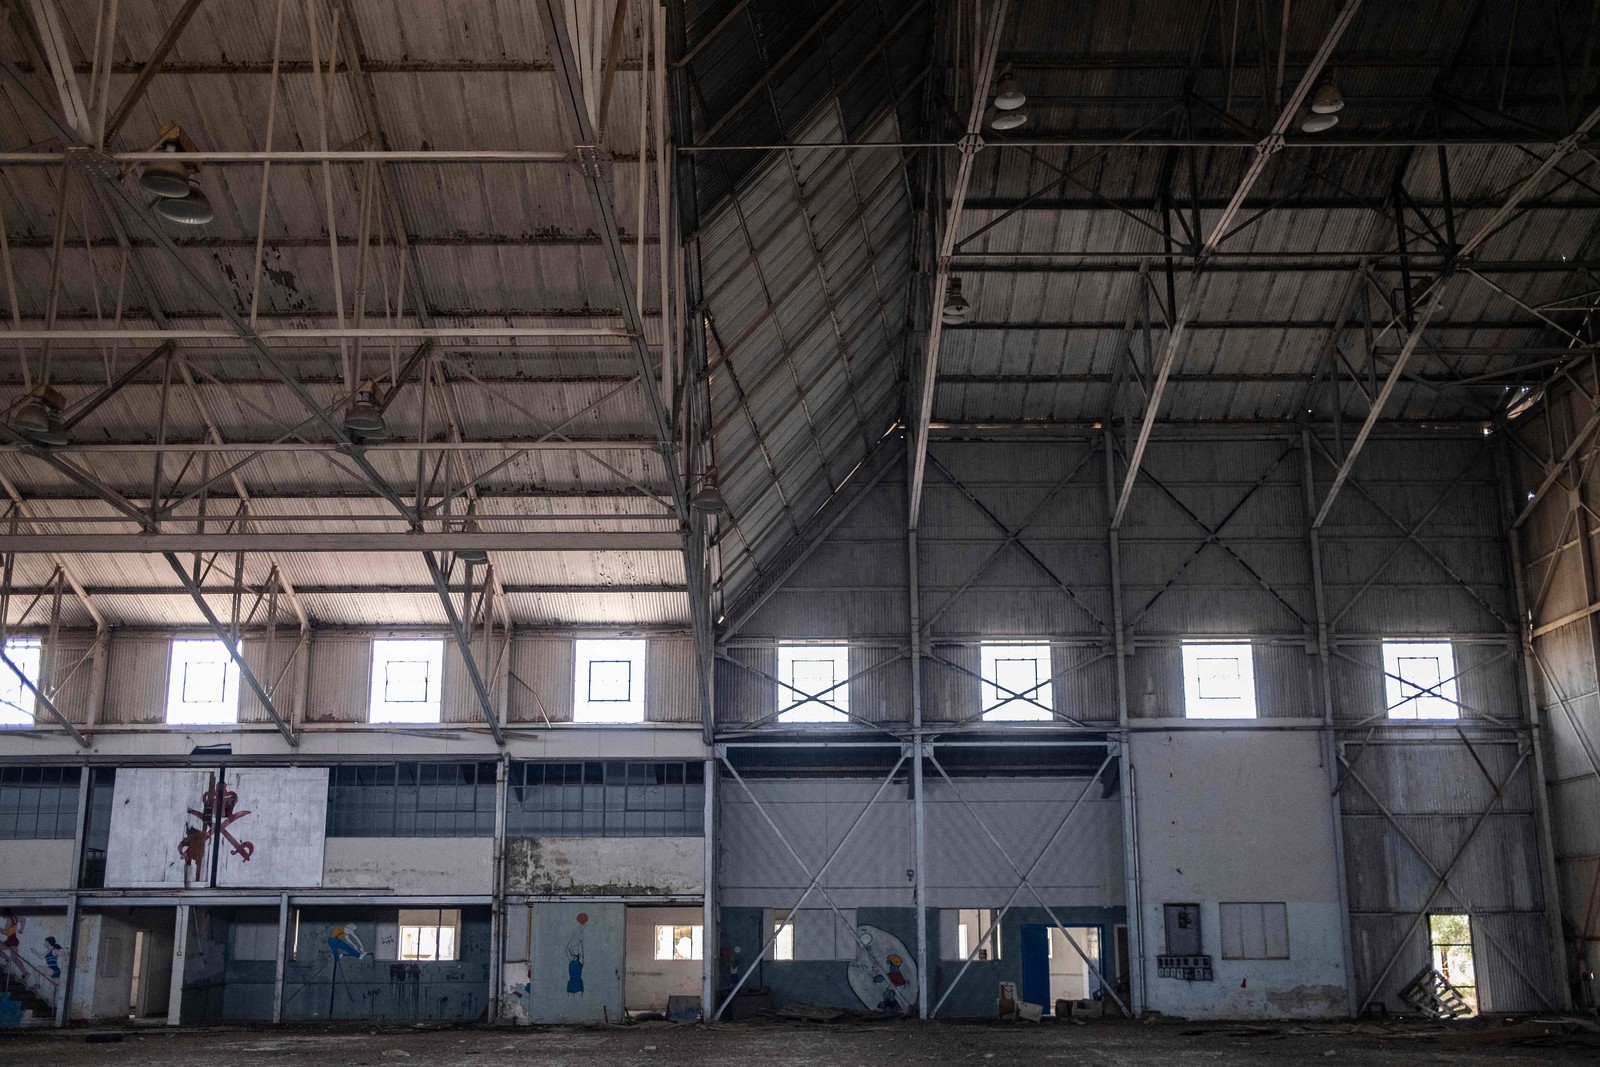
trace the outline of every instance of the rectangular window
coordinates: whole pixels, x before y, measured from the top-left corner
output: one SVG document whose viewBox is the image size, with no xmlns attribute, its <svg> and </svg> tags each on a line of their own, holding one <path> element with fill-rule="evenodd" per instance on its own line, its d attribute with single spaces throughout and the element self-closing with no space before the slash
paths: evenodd
<svg viewBox="0 0 1600 1067">
<path fill-rule="evenodd" d="M 398 955 L 401 961 L 452 961 L 458 959 L 460 909 L 400 909 L 398 923 L 399 944 Z"/>
<path fill-rule="evenodd" d="M 1000 960 L 1000 940 L 999 911 L 995 909 L 956 909 L 943 913 L 953 919 L 953 927 L 943 939 L 943 954 L 946 959 L 965 960 L 970 956 L 975 961 Z"/>
<path fill-rule="evenodd" d="M 644 679 L 646 643 L 643 639 L 575 640 L 574 721 L 584 723 L 636 723 L 644 721 Z"/>
<path fill-rule="evenodd" d="M 849 708 L 849 667 L 848 646 L 787 643 L 779 646 L 779 720 L 785 722 L 841 722 L 847 720 Z"/>
<path fill-rule="evenodd" d="M 1286 904 L 1281 902 L 1221 902 L 1219 908 L 1222 959 L 1243 960 L 1278 960 L 1290 958 Z"/>
<path fill-rule="evenodd" d="M 795 924 L 789 921 L 790 913 L 786 908 L 773 911 L 773 927 L 776 938 L 773 945 L 771 958 L 776 961 L 793 961 L 795 957 Z"/>
<path fill-rule="evenodd" d="M 1387 711 L 1389 719 L 1457 719 L 1459 714 L 1453 647 L 1450 642 L 1414 642 L 1384 641 L 1383 648 Z"/>
<path fill-rule="evenodd" d="M 20 679 L 11 667 L 0 664 L 0 727 L 21 726 L 30 727 L 35 725 L 36 699 L 34 692 Z M 36 638 L 12 638 L 5 641 L 4 652 L 7 659 L 24 673 L 29 681 L 38 686 L 41 665 L 41 642 Z"/>
<path fill-rule="evenodd" d="M 231 725 L 238 721 L 239 673 L 237 665 L 224 642 L 214 639 L 175 639 L 171 645 L 166 722 L 175 725 Z"/>
<path fill-rule="evenodd" d="M 71 840 L 75 835 L 81 769 L 68 767 L 0 767 L 0 840 Z"/>
<path fill-rule="evenodd" d="M 699 762 L 650 762 L 590 761 L 582 762 L 520 762 L 509 765 L 506 828 L 508 836 L 537 837 L 653 837 L 702 836 L 704 827 L 704 765 Z"/>
<path fill-rule="evenodd" d="M 1185 641 L 1182 650 L 1185 691 L 1185 716 L 1189 718 L 1257 718 L 1252 645 Z"/>
<path fill-rule="evenodd" d="M 377 639 L 372 642 L 371 687 L 369 705 L 369 721 L 375 723 L 438 723 L 441 718 L 441 695 L 443 672 L 443 640 Z"/>
<path fill-rule="evenodd" d="M 277 957 L 278 924 L 275 918 L 269 921 L 236 921 L 233 926 L 233 959 L 239 961 L 275 961 Z"/>
<path fill-rule="evenodd" d="M 701 960 L 703 955 L 703 927 L 699 925 L 656 925 L 654 959 L 658 961 L 680 961 Z"/>
<path fill-rule="evenodd" d="M 346 765 L 329 768 L 328 837 L 492 837 L 495 819 L 495 763 L 402 763 L 369 765 Z"/>
<path fill-rule="evenodd" d="M 980 671 L 983 679 L 982 716 L 987 721 L 1051 720 L 1054 716 L 1051 659 L 1049 644 L 1017 644 L 984 642 L 980 650 Z"/>
</svg>

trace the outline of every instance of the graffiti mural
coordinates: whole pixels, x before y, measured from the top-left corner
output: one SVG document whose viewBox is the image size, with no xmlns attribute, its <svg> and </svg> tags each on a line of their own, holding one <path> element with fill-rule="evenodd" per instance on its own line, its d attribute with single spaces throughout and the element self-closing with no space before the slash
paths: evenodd
<svg viewBox="0 0 1600 1067">
<path fill-rule="evenodd" d="M 238 810 L 238 793 L 218 783 L 215 773 L 208 775 L 207 785 L 196 806 L 185 809 L 194 822 L 186 821 L 177 849 L 183 861 L 184 887 L 210 884 L 209 870 L 206 866 L 207 844 L 220 835 L 231 847 L 231 854 L 240 857 L 242 862 L 249 862 L 255 850 L 254 842 L 241 840 L 230 827 L 252 813 L 248 809 Z"/>
<path fill-rule="evenodd" d="M 863 924 L 858 927 L 858 939 L 855 957 L 847 966 L 847 976 L 850 986 L 864 1006 L 876 1011 L 908 1012 L 914 1008 L 916 999 L 917 962 L 900 939 L 893 934 L 874 926 Z"/>
<path fill-rule="evenodd" d="M 576 927 L 566 943 L 566 950 L 568 957 L 566 991 L 569 995 L 580 995 L 584 993 L 583 972 L 583 930 L 588 921 L 588 915 L 581 911 L 576 917 Z"/>
<path fill-rule="evenodd" d="M 312 887 L 321 885 L 327 796 L 327 768 L 223 768 L 213 770 L 138 768 L 119 769 L 115 782 L 106 878 L 106 886 L 119 888 Z"/>
<path fill-rule="evenodd" d="M 18 911 L 0 912 L 0 1027 L 12 1027 L 47 1022 L 53 1016 L 67 961 L 65 917 L 57 914 L 29 914 Z"/>
</svg>

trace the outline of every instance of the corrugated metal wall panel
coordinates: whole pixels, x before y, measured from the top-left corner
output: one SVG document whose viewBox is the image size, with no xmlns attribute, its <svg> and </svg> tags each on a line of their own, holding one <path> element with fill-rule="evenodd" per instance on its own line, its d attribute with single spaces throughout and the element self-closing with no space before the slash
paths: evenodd
<svg viewBox="0 0 1600 1067">
<path fill-rule="evenodd" d="M 90 634 L 60 634 L 54 649 L 51 673 L 47 690 L 52 693 L 52 702 L 71 722 L 87 723 L 94 674 L 93 659 L 90 653 L 96 639 Z M 41 722 L 49 718 L 41 704 L 38 715 Z"/>
<path fill-rule="evenodd" d="M 513 642 L 508 699 L 508 719 L 514 722 L 570 722 L 573 714 L 575 653 L 572 639 L 544 636 L 518 636 Z"/>
<path fill-rule="evenodd" d="M 1541 915 L 1522 913 L 1504 914 L 1474 914 L 1472 920 L 1474 965 L 1482 1010 L 1495 1013 L 1522 1013 L 1556 1010 L 1557 1004 L 1554 994 L 1557 984 L 1550 955 L 1549 930 Z"/>
<path fill-rule="evenodd" d="M 977 677 L 981 662 L 980 649 L 974 645 L 937 644 L 929 648 L 921 670 L 924 721 L 962 721 L 977 715 L 981 706 L 981 685 Z"/>
<path fill-rule="evenodd" d="M 269 663 L 267 642 L 264 635 L 246 637 L 242 642 L 242 653 L 246 664 L 263 686 L 273 693 L 274 705 L 282 718 L 289 722 L 301 686 L 304 657 L 297 657 L 291 667 L 290 658 L 299 643 L 299 634 L 293 630 L 276 636 Z M 271 722 L 263 704 L 240 679 L 239 721 L 243 723 Z"/>
<path fill-rule="evenodd" d="M 366 720 L 370 694 L 372 637 L 363 635 L 317 634 L 311 644 L 309 693 L 304 717 L 307 722 L 361 722 Z"/>
<path fill-rule="evenodd" d="M 692 638 L 650 638 L 647 647 L 645 694 L 645 717 L 647 721 L 664 722 L 701 722 L 700 697 L 693 642 Z"/>
<path fill-rule="evenodd" d="M 151 635 L 119 635 L 111 641 L 108 669 L 108 680 L 103 717 L 106 723 L 164 722 L 171 649 L 170 637 Z"/>
<path fill-rule="evenodd" d="M 895 649 L 857 646 L 850 650 L 850 673 L 860 675 L 850 686 L 851 713 L 872 722 L 909 722 L 912 716 L 910 657 Z"/>
<path fill-rule="evenodd" d="M 777 647 L 767 647 L 741 647 L 728 650 L 726 659 L 719 656 L 716 662 L 716 688 L 719 720 L 735 723 L 760 721 L 775 715 L 777 708 L 777 686 L 769 679 L 777 674 Z"/>
</svg>

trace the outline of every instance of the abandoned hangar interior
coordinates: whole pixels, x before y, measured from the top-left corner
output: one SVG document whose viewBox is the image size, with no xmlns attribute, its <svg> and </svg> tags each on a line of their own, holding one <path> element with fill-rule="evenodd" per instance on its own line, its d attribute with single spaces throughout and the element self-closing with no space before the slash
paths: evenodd
<svg viewBox="0 0 1600 1067">
<path fill-rule="evenodd" d="M 0 490 L 0 1026 L 368 1019 L 594 1022 L 693 1004 L 709 1017 L 791 1002 L 929 1017 L 992 1015 L 1001 982 L 1049 1012 L 1062 1000 L 1195 1018 L 1335 1017 L 1412 1010 L 1419 979 L 1443 978 L 1469 1009 L 1509 1013 L 1595 1008 L 1600 937 L 1600 581 L 1594 573 L 1600 407 L 1600 25 L 1580 0 L 1101 0 L 0 0 Z"/>
</svg>

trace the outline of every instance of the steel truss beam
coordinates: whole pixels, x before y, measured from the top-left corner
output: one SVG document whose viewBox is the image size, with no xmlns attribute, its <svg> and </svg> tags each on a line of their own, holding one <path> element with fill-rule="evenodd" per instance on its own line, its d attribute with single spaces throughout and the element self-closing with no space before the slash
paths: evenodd
<svg viewBox="0 0 1600 1067">
<path fill-rule="evenodd" d="M 910 428 L 912 446 L 908 484 L 908 527 L 918 528 L 927 455 L 927 443 L 933 408 L 943 326 L 943 307 L 947 298 L 953 256 L 959 239 L 964 204 L 973 176 L 978 153 L 985 147 L 983 132 L 1003 31 L 1011 10 L 1011 0 L 995 0 L 986 16 L 985 32 L 977 52 L 964 135 L 955 147 L 959 152 L 958 165 L 935 256 L 928 313 L 929 320 L 919 378 L 914 383 L 918 391 L 914 420 Z"/>
<path fill-rule="evenodd" d="M 286 532 L 280 533 L 229 532 L 175 533 L 33 534 L 0 533 L 0 551 L 28 554 L 211 552 L 325 553 L 356 552 L 459 552 L 470 549 L 526 552 L 679 551 L 683 542 L 677 533 L 639 531 L 631 532 L 503 532 L 438 531 L 335 533 Z"/>
<path fill-rule="evenodd" d="M 1187 329 L 1199 306 L 1200 284 L 1206 262 L 1229 234 L 1251 191 L 1264 175 L 1271 157 L 1286 146 L 1286 136 L 1301 106 L 1361 6 L 1361 0 L 1346 0 L 1321 42 L 1313 58 L 1286 101 L 1268 136 L 1252 146 L 1255 152 L 1252 162 L 1196 253 L 1184 297 L 1172 310 L 1167 333 L 1119 494 L 1112 509 L 1110 527 L 1120 529 L 1171 374 L 1182 351 Z"/>
<path fill-rule="evenodd" d="M 661 394 L 655 362 L 646 337 L 639 296 L 627 258 L 616 215 L 611 156 L 600 146 L 600 135 L 589 112 L 583 78 L 567 25 L 565 6 L 557 0 L 536 0 L 535 4 L 554 60 L 563 118 L 576 143 L 574 151 L 609 268 L 629 342 L 633 350 L 655 433 L 660 443 L 661 461 L 681 528 L 680 548 L 690 589 L 690 608 L 697 652 L 697 678 L 703 724 L 708 735 L 714 726 L 710 679 L 706 675 L 713 641 L 710 617 L 710 601 L 703 564 L 704 520 L 691 514 L 679 459 L 681 451 L 671 413 Z M 656 103 L 665 108 L 665 99 Z"/>
<path fill-rule="evenodd" d="M 1406 331 L 1405 341 L 1380 389 L 1372 401 L 1368 416 L 1338 468 L 1326 495 L 1313 520 L 1313 525 L 1319 528 L 1324 524 L 1345 483 L 1431 321 L 1442 308 L 1445 290 L 1470 260 L 1471 255 L 1509 221 L 1522 201 L 1530 196 L 1562 159 L 1578 148 L 1583 139 L 1600 121 L 1600 106 L 1588 114 L 1571 134 L 1555 144 L 1530 175 L 1524 179 L 1477 232 L 1457 249 L 1429 285 L 1425 305 Z M 1391 319 L 1391 327 L 1402 323 L 1403 311 Z"/>
<path fill-rule="evenodd" d="M 263 685 L 245 659 L 237 634 L 225 626 L 206 601 L 203 589 L 174 553 L 169 551 L 164 553 L 166 561 L 236 665 L 240 677 L 260 702 L 290 748 L 298 747 L 298 740 L 290 725 L 277 708 L 267 687 Z"/>
</svg>

